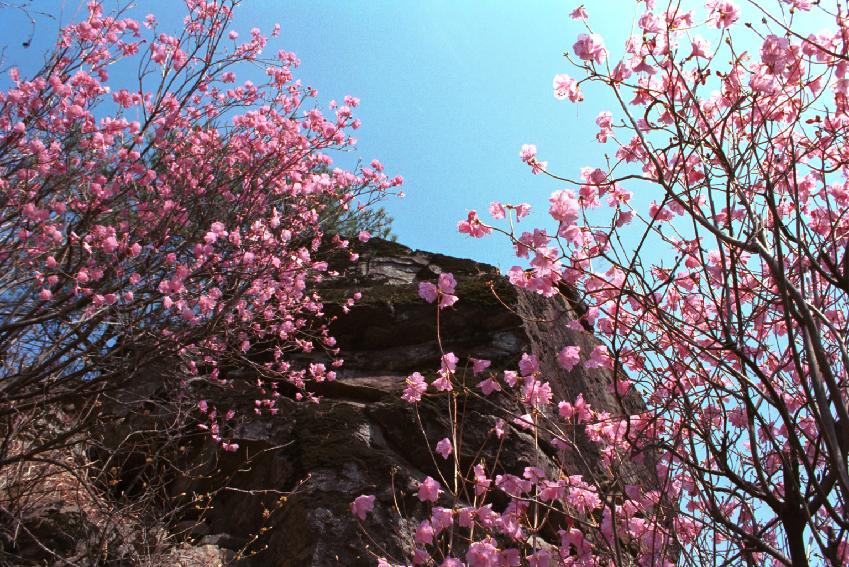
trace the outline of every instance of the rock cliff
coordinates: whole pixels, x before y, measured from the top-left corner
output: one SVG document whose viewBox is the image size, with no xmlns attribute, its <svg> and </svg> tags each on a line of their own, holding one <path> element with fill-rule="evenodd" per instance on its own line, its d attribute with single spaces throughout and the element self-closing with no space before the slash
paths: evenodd
<svg viewBox="0 0 849 567">
<path fill-rule="evenodd" d="M 595 407 L 621 416 L 639 410 L 642 402 L 633 393 L 620 402 L 611 392 L 610 377 L 603 371 L 578 368 L 567 373 L 555 364 L 556 347 L 579 344 L 586 353 L 597 344 L 590 332 L 569 330 L 564 324 L 576 318 L 575 305 L 561 297 L 547 299 L 514 289 L 492 266 L 409 248 L 374 239 L 360 250 L 361 260 L 342 276 L 327 283 L 322 292 L 329 314 L 339 316 L 331 327 L 346 362 L 336 381 L 317 385 L 315 391 L 323 397 L 320 405 L 283 400 L 277 417 L 247 415 L 235 431 L 239 453 L 219 455 L 221 468 L 229 473 L 229 489 L 216 494 L 212 505 L 192 531 L 198 544 L 213 544 L 241 551 L 244 564 L 281 566 L 375 565 L 374 555 L 402 557 L 412 548 L 412 535 L 423 510 L 414 493 L 417 480 L 441 472 L 450 478 L 449 462 L 433 458 L 428 450 L 451 429 L 445 399 L 423 399 L 417 416 L 414 408 L 400 399 L 406 376 L 413 371 L 435 372 L 442 352 L 436 335 L 436 309 L 418 298 L 418 282 L 435 280 L 440 272 L 452 272 L 457 280 L 458 304 L 440 313 L 440 334 L 443 351 L 493 360 L 493 368 L 514 368 L 523 352 L 536 353 L 558 399 L 574 399 L 580 392 Z M 513 425 L 500 448 L 492 432 L 500 411 L 480 400 L 466 399 L 463 410 L 464 443 L 460 460 L 466 467 L 482 457 L 492 463 L 498 450 L 501 468 L 514 472 L 532 464 L 556 471 L 557 449 L 544 444 L 535 449 L 531 436 Z M 594 449 L 586 439 L 577 438 L 578 452 L 566 456 L 570 474 L 597 475 Z M 360 494 L 376 494 L 375 511 L 365 520 L 366 536 L 349 510 L 350 502 Z M 634 464 L 621 471 L 628 482 L 653 483 L 646 467 Z M 337 302 L 359 290 L 364 297 L 345 315 Z M 174 491 L 198 490 L 178 483 Z"/>
<path fill-rule="evenodd" d="M 176 441 L 171 430 L 167 450 L 157 445 L 156 434 L 173 416 L 170 410 L 158 413 L 156 399 L 170 396 L 155 384 L 143 384 L 132 394 L 146 403 L 141 424 L 137 413 L 114 416 L 103 436 L 107 452 L 93 455 L 102 461 L 110 490 L 124 500 L 131 500 L 155 479 L 160 483 L 154 495 L 169 512 L 167 529 L 186 542 L 168 557 L 176 566 L 225 564 L 290 567 L 337 565 L 375 565 L 375 556 L 408 557 L 416 525 L 425 511 L 415 496 L 416 483 L 428 475 L 451 477 L 450 461 L 432 457 L 431 448 L 451 430 L 446 396 L 426 397 L 416 408 L 400 399 L 406 377 L 413 371 L 434 375 L 443 351 L 456 353 L 464 363 L 469 356 L 491 360 L 493 369 L 515 368 L 523 352 L 536 354 L 557 399 L 574 399 L 580 392 L 596 408 L 619 416 L 639 411 L 643 403 L 633 392 L 619 401 L 611 392 L 611 377 L 605 371 L 578 368 L 566 373 L 556 363 L 556 350 L 565 345 L 578 345 L 587 353 L 597 344 L 590 330 L 572 331 L 565 324 L 577 318 L 580 305 L 564 296 L 548 299 L 516 290 L 492 266 L 409 248 L 375 238 L 360 248 L 360 261 L 323 285 L 322 294 L 345 363 L 335 381 L 321 383 L 312 388 L 323 399 L 317 404 L 297 400 L 285 394 L 278 400 L 278 415 L 256 415 L 253 410 L 256 389 L 248 374 L 221 388 L 204 382 L 193 384 L 194 394 L 221 409 L 236 408 L 238 417 L 227 435 L 240 445 L 236 452 L 223 452 L 190 425 Z M 502 441 L 493 434 L 497 419 L 524 412 L 505 396 L 496 405 L 474 397 L 462 398 L 463 443 L 459 450 L 462 469 L 484 460 L 512 473 L 532 465 L 557 473 L 559 461 L 567 463 L 565 474 L 582 474 L 603 483 L 617 480 L 600 478 L 594 446 L 575 431 L 576 452 L 565 454 L 543 442 L 536 445 L 528 433 L 510 424 Z M 435 280 L 443 271 L 455 274 L 459 303 L 439 313 L 439 337 L 436 326 L 437 310 L 418 297 L 418 283 Z M 624 482 L 655 486 L 648 464 L 626 463 L 619 473 Z M 376 495 L 374 512 L 361 525 L 351 514 L 350 503 L 359 494 Z M 153 441 L 126 453 L 120 441 L 145 430 Z M 363 297 L 345 315 L 344 300 L 357 290 Z M 108 410 L 119 414 L 134 404 L 125 396 Z M 151 452 L 167 456 L 167 475 L 151 457 Z M 555 520 L 539 535 L 557 542 Z"/>
</svg>

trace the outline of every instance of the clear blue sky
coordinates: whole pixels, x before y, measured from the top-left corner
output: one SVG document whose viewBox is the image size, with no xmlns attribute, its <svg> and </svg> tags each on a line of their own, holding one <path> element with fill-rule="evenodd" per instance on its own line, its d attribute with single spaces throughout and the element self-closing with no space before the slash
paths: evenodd
<svg viewBox="0 0 849 567">
<path fill-rule="evenodd" d="M 536 213 L 526 221 L 528 228 L 544 222 L 549 194 L 562 186 L 543 176 L 533 176 L 517 156 L 522 143 L 535 143 L 553 171 L 574 177 L 582 165 L 602 165 L 603 152 L 612 148 L 595 143 L 595 116 L 614 102 L 598 91 L 586 90 L 586 100 L 580 106 L 557 100 L 552 95 L 551 79 L 558 72 L 574 72 L 561 54 L 570 48 L 583 25 L 570 19 L 568 14 L 579 2 L 448 1 L 401 2 L 395 1 L 244 0 L 234 23 L 244 38 L 253 26 L 269 31 L 275 21 L 282 25 L 282 35 L 269 45 L 269 54 L 280 48 L 295 51 L 303 62 L 297 76 L 318 90 L 322 106 L 349 93 L 363 100 L 358 115 L 363 120 L 356 159 L 381 159 L 390 174 L 404 175 L 406 199 L 387 202 L 399 241 L 410 246 L 494 263 L 504 270 L 515 264 L 506 238 L 471 239 L 456 232 L 456 223 L 472 208 L 484 213 L 491 200 L 532 203 Z M 34 0 L 30 4 L 38 21 L 32 47 L 19 48 L 29 31 L 26 19 L 12 10 L 0 10 L 0 29 L 6 30 L 6 63 L 33 64 L 52 43 L 58 21 L 70 22 L 79 12 L 79 0 Z M 587 2 L 594 28 L 619 49 L 630 31 L 636 8 L 630 0 Z M 155 13 L 166 29 L 176 29 L 185 11 L 178 0 L 138 0 L 137 14 Z M 38 14 L 38 10 L 53 15 L 56 21 Z M 117 5 L 117 0 L 107 0 L 106 6 Z"/>
<path fill-rule="evenodd" d="M 503 238 L 472 239 L 456 232 L 456 224 L 472 208 L 484 213 L 490 201 L 530 202 L 538 213 L 546 212 L 548 195 L 558 187 L 551 179 L 533 175 L 517 156 L 522 143 L 537 143 L 541 156 L 558 169 L 571 172 L 600 155 L 601 146 L 594 144 L 595 118 L 604 105 L 598 100 L 577 107 L 553 98 L 551 83 L 553 76 L 570 68 L 561 54 L 570 47 L 581 27 L 567 15 L 574 6 L 567 2 L 459 1 L 392 2 L 385 1 L 323 2 L 308 1 L 263 2 L 262 18 L 279 19 L 284 29 L 280 39 L 301 56 L 301 75 L 327 97 L 350 93 L 361 98 L 360 156 L 380 158 L 391 172 L 405 176 L 407 198 L 386 205 L 396 219 L 395 230 L 402 244 L 495 263 L 505 270 L 514 264 L 509 243 Z M 616 22 L 621 36 L 630 30 L 632 6 Z"/>
</svg>

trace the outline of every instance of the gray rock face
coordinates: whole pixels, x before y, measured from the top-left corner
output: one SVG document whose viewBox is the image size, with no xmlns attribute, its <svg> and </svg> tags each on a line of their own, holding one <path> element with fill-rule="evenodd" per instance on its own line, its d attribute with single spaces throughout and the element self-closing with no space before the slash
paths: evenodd
<svg viewBox="0 0 849 567">
<path fill-rule="evenodd" d="M 591 333 L 568 330 L 564 324 L 577 315 L 563 298 L 548 299 L 516 291 L 492 266 L 411 249 L 375 239 L 361 250 L 361 261 L 341 277 L 327 282 L 322 291 L 329 314 L 339 316 L 331 326 L 346 362 L 336 381 L 317 384 L 314 390 L 323 397 L 319 405 L 282 397 L 278 416 L 252 414 L 254 392 L 248 387 L 199 392 L 220 407 L 237 407 L 241 419 L 232 436 L 241 445 L 237 453 L 223 453 L 204 443 L 195 443 L 188 458 L 205 463 L 206 479 L 176 480 L 170 489 L 173 498 L 227 484 L 213 495 L 210 507 L 187 519 L 197 521 L 197 545 L 216 545 L 234 552 L 239 565 L 294 567 L 334 565 L 375 565 L 375 556 L 409 557 L 416 524 L 426 510 L 415 496 L 416 482 L 427 476 L 452 478 L 451 462 L 433 457 L 427 449 L 450 432 L 447 396 L 428 396 L 415 408 L 400 399 L 406 376 L 416 370 L 433 377 L 443 351 L 456 353 L 465 365 L 468 356 L 493 360 L 492 369 L 515 368 L 523 351 L 536 353 L 558 399 L 573 399 L 580 392 L 595 407 L 620 416 L 639 410 L 641 402 L 634 393 L 619 401 L 611 391 L 609 373 L 576 369 L 567 374 L 555 364 L 556 350 L 567 344 L 578 344 L 586 353 L 596 345 Z M 511 425 L 502 445 L 492 432 L 497 419 L 520 409 L 504 397 L 507 413 L 485 400 L 469 398 L 463 402 L 463 443 L 459 450 L 462 470 L 483 459 L 492 464 L 498 451 L 499 471 L 518 473 L 530 465 L 557 472 L 558 450 L 544 443 L 536 447 L 530 435 Z M 437 309 L 418 298 L 418 282 L 433 281 L 442 272 L 452 272 L 457 280 L 458 304 L 439 313 L 442 351 L 436 334 Z M 578 440 L 583 458 L 567 455 L 568 474 L 593 474 L 595 454 L 589 442 Z M 350 512 L 350 502 L 361 493 L 377 496 L 374 511 L 361 526 Z M 641 483 L 652 484 L 648 468 L 636 465 L 626 474 Z M 364 297 L 344 316 L 340 304 L 356 290 Z M 541 536 L 557 541 L 553 527 Z"/>
</svg>

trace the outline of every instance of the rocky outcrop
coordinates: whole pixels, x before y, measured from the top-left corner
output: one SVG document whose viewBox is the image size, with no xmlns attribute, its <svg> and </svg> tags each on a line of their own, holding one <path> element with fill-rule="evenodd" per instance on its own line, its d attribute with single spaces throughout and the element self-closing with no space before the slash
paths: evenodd
<svg viewBox="0 0 849 567">
<path fill-rule="evenodd" d="M 317 405 L 282 399 L 277 417 L 247 415 L 233 434 L 240 445 L 239 454 L 220 454 L 215 466 L 227 471 L 238 469 L 242 459 L 253 456 L 250 466 L 228 479 L 229 488 L 216 496 L 213 509 L 204 515 L 202 532 L 223 535 L 242 545 L 245 565 L 375 565 L 375 555 L 403 557 L 412 547 L 412 535 L 423 508 L 414 495 L 417 482 L 427 476 L 452 475 L 447 461 L 436 462 L 428 449 L 451 430 L 444 399 L 425 399 L 417 409 L 400 399 L 407 375 L 414 371 L 434 373 L 444 351 L 490 359 L 500 367 L 514 366 L 530 345 L 520 317 L 499 303 L 515 304 L 517 294 L 492 266 L 415 250 L 375 239 L 361 251 L 360 261 L 321 289 L 329 315 L 337 317 L 331 328 L 346 361 L 336 380 L 311 387 L 323 400 Z M 467 464 L 472 462 L 478 447 L 493 453 L 498 446 L 491 433 L 499 416 L 483 403 L 470 403 L 466 409 Z M 418 297 L 418 282 L 433 280 L 442 272 L 452 272 L 458 280 L 457 294 L 462 298 L 456 308 L 440 312 L 441 350 L 436 331 L 436 308 Z M 533 440 L 519 431 L 505 442 L 500 460 L 506 468 L 522 467 L 550 458 L 533 450 Z M 364 523 L 365 533 L 350 512 L 350 502 L 361 493 L 377 495 L 375 510 Z M 347 314 L 342 312 L 342 302 L 357 290 L 364 296 Z M 233 392 L 208 392 L 210 400 Z M 208 535 L 197 539 L 202 543 L 212 541 Z M 177 486 L 174 491 L 184 492 L 189 486 Z"/>
<path fill-rule="evenodd" d="M 564 323 L 576 318 L 576 304 L 561 297 L 549 299 L 515 290 L 492 266 L 412 249 L 377 239 L 361 250 L 361 260 L 340 278 L 328 282 L 322 291 L 330 315 L 338 316 L 332 328 L 346 362 L 336 381 L 315 385 L 322 402 L 314 405 L 283 398 L 278 416 L 254 416 L 247 412 L 233 433 L 241 448 L 235 454 L 217 452 L 213 458 L 207 446 L 197 450 L 208 462 L 208 473 L 227 474 L 227 489 L 218 491 L 190 531 L 198 545 L 215 544 L 235 551 L 239 564 L 290 567 L 310 565 L 374 565 L 376 556 L 404 557 L 410 552 L 415 526 L 424 510 L 414 495 L 416 483 L 427 475 L 451 477 L 448 461 L 433 458 L 431 448 L 450 431 L 447 397 L 426 398 L 416 409 L 400 399 L 406 376 L 413 371 L 435 372 L 443 351 L 493 360 L 493 368 L 514 368 L 523 352 L 536 353 L 558 399 L 573 399 L 580 392 L 596 408 L 620 415 L 640 410 L 642 401 L 633 393 L 620 400 L 612 392 L 608 373 L 578 368 L 567 374 L 554 363 L 557 348 L 567 344 L 580 345 L 585 353 L 597 344 L 590 332 L 569 330 Z M 468 397 L 463 408 L 464 445 L 460 449 L 463 468 L 482 458 L 493 463 L 496 451 L 503 471 L 520 471 L 530 464 L 556 472 L 559 449 L 543 444 L 535 448 L 532 437 L 512 425 L 501 447 L 492 432 L 498 418 L 509 414 L 484 401 Z M 418 282 L 435 280 L 441 272 L 452 272 L 457 280 L 458 304 L 439 313 L 440 333 L 436 336 L 436 308 L 418 298 Z M 566 456 L 570 474 L 597 475 L 595 449 L 578 435 L 576 454 Z M 375 494 L 377 505 L 362 527 L 350 513 L 350 503 L 359 494 Z M 628 482 L 653 483 L 650 467 L 635 464 L 622 471 Z M 171 487 L 174 494 L 202 489 L 194 479 Z M 344 315 L 341 303 L 356 290 L 364 297 Z M 227 396 L 232 404 L 234 392 L 208 392 L 208 397 Z M 247 390 L 242 404 L 249 407 L 253 395 Z M 519 410 L 504 398 L 508 410 Z"/>
<path fill-rule="evenodd" d="M 634 392 L 621 399 L 612 393 L 610 373 L 578 367 L 567 374 L 556 364 L 556 351 L 564 345 L 580 345 L 585 353 L 597 344 L 589 330 L 573 331 L 565 325 L 578 317 L 579 304 L 564 297 L 548 299 L 514 289 L 492 266 L 408 248 L 376 238 L 360 249 L 361 260 L 322 286 L 322 295 L 345 363 L 335 381 L 320 383 L 311 388 L 323 399 L 317 404 L 280 397 L 277 416 L 253 414 L 256 389 L 249 377 L 224 387 L 197 381 L 194 394 L 223 410 L 234 407 L 238 416 L 228 436 L 239 444 L 238 452 L 222 452 L 203 434 L 182 431 L 176 443 L 169 432 L 171 476 L 160 484 L 171 511 L 171 533 L 185 541 L 173 561 L 188 565 L 193 557 L 217 557 L 213 563 L 289 567 L 336 565 L 374 565 L 376 556 L 408 557 L 415 529 L 425 510 L 415 495 L 417 483 L 426 476 L 452 478 L 451 461 L 433 457 L 435 443 L 450 433 L 450 397 L 430 396 L 414 407 L 400 399 L 407 375 L 416 370 L 433 377 L 443 352 L 454 352 L 464 364 L 470 356 L 491 360 L 493 369 L 515 368 L 523 352 L 537 355 L 558 399 L 574 399 L 580 392 L 596 408 L 621 416 L 641 410 L 642 402 Z M 525 412 L 505 395 L 496 404 L 476 397 L 462 397 L 463 446 L 458 447 L 462 471 L 482 460 L 498 464 L 499 471 L 520 472 L 527 466 L 537 466 L 551 472 L 599 476 L 595 448 L 576 431 L 573 454 L 535 440 L 525 431 L 507 422 L 508 434 L 500 441 L 493 433 L 499 419 Z M 150 457 L 145 453 L 114 461 L 119 465 L 110 486 L 123 498 L 132 498 L 132 489 L 147 482 Z M 459 303 L 441 312 L 418 297 L 419 282 L 435 280 L 443 271 L 455 274 Z M 136 430 L 156 431 L 158 426 L 127 419 L 104 433 L 106 447 Z M 653 486 L 652 466 L 630 463 L 620 471 L 626 482 Z M 376 495 L 375 509 L 361 525 L 351 514 L 350 503 L 359 494 Z M 345 300 L 358 290 L 363 296 L 346 314 Z M 146 384 L 138 397 L 150 400 L 158 394 Z M 557 541 L 554 521 L 540 536 Z M 154 403 L 144 419 L 159 421 Z M 472 386 L 476 379 L 467 371 L 458 373 Z M 125 399 L 114 410 L 133 404 Z M 568 471 L 558 469 L 564 458 Z"/>
</svg>

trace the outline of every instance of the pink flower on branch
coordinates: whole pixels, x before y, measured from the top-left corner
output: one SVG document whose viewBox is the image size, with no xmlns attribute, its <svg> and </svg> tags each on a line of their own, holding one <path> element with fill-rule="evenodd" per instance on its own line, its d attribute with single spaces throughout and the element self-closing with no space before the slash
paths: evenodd
<svg viewBox="0 0 849 567">
<path fill-rule="evenodd" d="M 589 17 L 584 5 L 581 5 L 573 10 L 570 14 L 570 18 L 577 20 L 585 20 Z"/>
<path fill-rule="evenodd" d="M 596 139 L 601 143 L 606 142 L 608 137 L 613 133 L 612 125 L 613 123 L 613 117 L 611 112 L 607 111 L 603 111 L 598 116 L 595 123 L 600 127 L 600 131 L 596 135 Z"/>
<path fill-rule="evenodd" d="M 441 371 L 448 373 L 453 373 L 456 369 L 459 359 L 453 352 L 448 352 L 441 357 Z"/>
<path fill-rule="evenodd" d="M 482 223 L 477 215 L 476 211 L 473 210 L 468 213 L 467 219 L 458 222 L 458 231 L 475 238 L 480 238 L 492 232 L 492 228 Z"/>
<path fill-rule="evenodd" d="M 533 144 L 523 144 L 520 151 L 520 157 L 523 162 L 528 163 L 535 159 L 537 152 L 537 147 Z"/>
<path fill-rule="evenodd" d="M 532 144 L 525 144 L 521 147 L 520 154 L 521 160 L 530 166 L 533 174 L 539 174 L 545 171 L 547 167 L 547 162 L 541 162 L 536 158 L 537 150 L 536 146 Z"/>
<path fill-rule="evenodd" d="M 420 401 L 422 396 L 426 393 L 428 386 L 423 376 L 419 372 L 415 372 L 405 380 L 407 385 L 402 395 L 402 398 L 409 403 L 416 403 Z"/>
<path fill-rule="evenodd" d="M 565 346 L 558 354 L 557 359 L 560 366 L 568 372 L 580 363 L 580 346 Z"/>
<path fill-rule="evenodd" d="M 531 205 L 527 203 L 521 203 L 513 206 L 516 212 L 517 220 L 518 221 L 530 214 L 531 209 Z"/>
<path fill-rule="evenodd" d="M 568 98 L 570 102 L 576 103 L 581 102 L 584 98 L 583 94 L 577 81 L 568 75 L 564 74 L 559 74 L 554 77 L 553 82 L 554 95 L 558 100 L 562 100 Z"/>
<path fill-rule="evenodd" d="M 550 404 L 553 393 L 549 383 L 540 381 L 532 377 L 526 377 L 524 385 L 524 402 L 530 406 L 537 409 L 541 409 Z"/>
<path fill-rule="evenodd" d="M 577 40 L 573 46 L 573 49 L 577 57 L 586 61 L 593 61 L 598 64 L 603 63 L 606 59 L 608 53 L 601 36 L 597 34 L 580 34 Z"/>
<path fill-rule="evenodd" d="M 710 42 L 699 35 L 693 37 L 691 44 L 691 57 L 708 58 L 711 48 Z"/>
<path fill-rule="evenodd" d="M 419 285 L 419 296 L 424 299 L 430 304 L 438 300 L 438 304 L 440 309 L 451 306 L 458 301 L 458 297 L 454 293 L 456 286 L 456 281 L 452 273 L 444 273 L 439 275 L 437 285 L 430 282 L 421 282 Z"/>
<path fill-rule="evenodd" d="M 433 526 L 429 520 L 423 520 L 418 526 L 415 533 L 415 542 L 422 545 L 427 545 L 432 544 L 435 533 Z"/>
<path fill-rule="evenodd" d="M 418 499 L 423 502 L 436 502 L 442 492 L 440 483 L 428 475 L 423 481 L 419 483 L 417 494 Z"/>
<path fill-rule="evenodd" d="M 439 295 L 439 291 L 436 285 L 431 282 L 421 282 L 419 285 L 419 296 L 423 299 L 429 303 L 433 303 L 438 299 Z"/>
<path fill-rule="evenodd" d="M 550 204 L 549 213 L 555 220 L 567 225 L 572 225 L 576 224 L 580 216 L 580 204 L 577 198 L 573 192 L 569 190 L 562 190 L 554 192 L 549 200 Z"/>
<path fill-rule="evenodd" d="M 502 389 L 498 382 L 492 378 L 488 378 L 478 383 L 478 388 L 482 391 L 485 396 L 489 396 L 496 391 L 501 391 Z"/>
<path fill-rule="evenodd" d="M 351 510 L 354 515 L 361 520 L 365 520 L 367 514 L 373 511 L 375 499 L 375 495 L 360 495 L 351 503 Z"/>
<path fill-rule="evenodd" d="M 437 379 L 431 384 L 437 391 L 446 392 L 453 390 L 453 385 L 451 379 L 451 374 L 444 370 L 439 370 Z"/>
<path fill-rule="evenodd" d="M 535 355 L 523 353 L 519 363 L 519 371 L 523 377 L 532 375 L 539 371 L 539 360 Z"/>
<path fill-rule="evenodd" d="M 731 0 L 708 0 L 706 6 L 709 11 L 709 16 L 708 20 L 718 28 L 726 28 L 730 26 L 738 20 L 740 16 L 740 10 L 736 3 Z"/>
<path fill-rule="evenodd" d="M 584 367 L 588 369 L 607 369 L 609 370 L 613 368 L 613 360 L 610 355 L 606 346 L 600 345 L 595 347 L 588 358 L 584 363 Z"/>
<path fill-rule="evenodd" d="M 431 384 L 436 390 L 445 392 L 453 390 L 452 376 L 456 369 L 457 364 L 459 361 L 458 357 L 451 352 L 444 354 L 441 358 L 441 367 L 437 374 L 437 379 Z"/>
<path fill-rule="evenodd" d="M 496 220 L 500 220 L 505 218 L 506 212 L 502 203 L 496 201 L 491 203 L 490 202 L 489 211 L 491 216 Z"/>
<path fill-rule="evenodd" d="M 473 357 L 469 359 L 472 364 L 472 370 L 474 376 L 479 374 L 491 366 L 491 361 L 487 360 L 474 358 Z"/>
<path fill-rule="evenodd" d="M 446 437 L 439 441 L 436 446 L 436 452 L 440 454 L 443 459 L 447 459 L 451 455 L 453 451 L 453 447 L 450 439 Z"/>
</svg>

